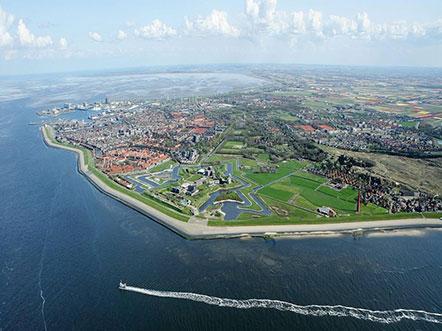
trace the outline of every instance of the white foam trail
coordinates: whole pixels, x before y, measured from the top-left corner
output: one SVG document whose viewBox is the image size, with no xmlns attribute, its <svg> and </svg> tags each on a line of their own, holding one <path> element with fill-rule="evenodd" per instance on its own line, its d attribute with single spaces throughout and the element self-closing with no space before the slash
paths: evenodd
<svg viewBox="0 0 442 331">
<path fill-rule="evenodd" d="M 43 320 L 44 326 L 45 331 L 47 331 L 47 325 L 45 317 L 44 309 L 45 303 L 45 299 L 43 295 L 43 291 L 41 289 L 40 294 L 40 296 L 42 300 L 41 311 L 42 316 Z"/>
<path fill-rule="evenodd" d="M 44 326 L 44 330 L 47 331 L 47 326 L 44 309 L 46 300 L 43 294 L 42 283 L 43 260 L 44 258 L 46 248 L 47 234 L 47 230 L 46 229 L 45 240 L 40 261 L 40 268 L 38 278 L 38 283 L 40 291 L 40 296 L 42 300 L 41 309 L 41 313 L 43 321 Z"/>
<path fill-rule="evenodd" d="M 278 300 L 262 299 L 252 299 L 240 300 L 216 297 L 193 293 L 162 291 L 145 289 L 129 286 L 127 286 L 121 290 L 139 293 L 150 296 L 166 298 L 171 298 L 189 300 L 200 302 L 221 307 L 227 307 L 241 309 L 263 308 L 280 310 L 281 311 L 288 311 L 303 315 L 312 316 L 321 316 L 352 317 L 358 319 L 387 324 L 399 322 L 403 320 L 421 321 L 442 324 L 442 314 L 420 310 L 405 309 L 387 310 L 383 311 L 360 308 L 349 307 L 340 305 L 309 305 L 303 306 L 288 302 Z"/>
<path fill-rule="evenodd" d="M 38 284 L 40 292 L 40 296 L 42 301 L 41 308 L 41 313 L 43 321 L 44 330 L 47 331 L 47 324 L 45 316 L 45 304 L 46 300 L 43 294 L 42 281 L 42 274 L 44 266 L 45 252 L 46 254 L 48 236 L 49 226 L 46 221 L 46 226 L 44 239 L 43 246 L 40 259 L 40 264 L 39 262 L 40 267 L 38 275 Z M 56 188 L 54 192 L 52 200 L 50 210 L 50 214 L 52 218 L 53 214 L 56 198 L 59 194 L 62 184 L 61 177 Z M 1 327 L 0 330 L 1 331 Z"/>
</svg>

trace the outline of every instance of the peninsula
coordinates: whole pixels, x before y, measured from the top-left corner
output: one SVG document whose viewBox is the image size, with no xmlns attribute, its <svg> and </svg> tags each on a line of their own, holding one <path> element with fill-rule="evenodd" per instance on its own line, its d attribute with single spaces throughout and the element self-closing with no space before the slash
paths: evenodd
<svg viewBox="0 0 442 331">
<path fill-rule="evenodd" d="M 349 233 L 359 230 L 442 226 L 442 205 L 437 186 L 420 186 L 397 180 L 396 174 L 380 175 L 377 169 L 376 157 L 381 151 L 367 151 L 366 147 L 375 145 L 366 141 L 369 130 L 371 139 L 377 134 L 385 141 L 383 155 L 391 154 L 391 158 L 404 158 L 397 154 L 403 144 L 404 152 L 415 159 L 437 158 L 441 149 L 429 132 L 403 123 L 417 120 L 400 115 L 380 113 L 360 105 L 335 106 L 326 111 L 319 109 L 307 113 L 305 104 L 297 97 L 274 91 L 267 91 L 233 93 L 220 96 L 164 100 L 96 102 L 92 104 L 69 104 L 69 112 L 89 112 L 88 120 L 68 120 L 60 118 L 46 123 L 41 129 L 47 146 L 66 149 L 78 153 L 78 169 L 99 190 L 146 215 L 188 239 L 340 232 Z M 339 142 L 352 139 L 352 150 L 331 143 L 340 134 Z M 312 115 L 324 111 L 328 117 Z M 346 132 L 352 128 L 355 134 L 351 137 Z M 375 158 L 361 157 L 368 152 Z M 365 124 L 359 133 L 359 123 Z M 393 150 L 390 154 L 388 144 Z"/>
<path fill-rule="evenodd" d="M 272 236 L 279 235 L 283 236 L 322 235 L 327 235 L 335 233 L 352 234 L 356 231 L 372 230 L 391 230 L 413 228 L 442 228 L 442 221 L 436 218 L 419 218 L 382 220 L 372 221 L 360 221 L 333 223 L 307 224 L 287 224 L 229 226 L 227 222 L 226 226 L 209 226 L 207 220 L 195 219 L 184 219 L 180 216 L 171 214 L 153 203 L 141 199 L 121 190 L 112 183 L 97 174 L 94 168 L 89 168 L 87 151 L 81 148 L 65 145 L 55 142 L 51 136 L 51 130 L 49 126 L 43 126 L 42 133 L 46 144 L 51 147 L 62 149 L 77 153 L 78 157 L 78 170 L 83 175 L 100 191 L 147 216 L 183 237 L 187 239 L 213 239 L 264 236 Z"/>
</svg>

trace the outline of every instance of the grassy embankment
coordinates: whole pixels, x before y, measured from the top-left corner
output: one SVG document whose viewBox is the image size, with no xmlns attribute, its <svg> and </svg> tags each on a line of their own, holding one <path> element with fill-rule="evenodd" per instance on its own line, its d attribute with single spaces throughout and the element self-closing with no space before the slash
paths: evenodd
<svg viewBox="0 0 442 331">
<path fill-rule="evenodd" d="M 169 216 L 181 221 L 186 222 L 189 220 L 189 216 L 178 212 L 172 209 L 165 203 L 158 200 L 154 200 L 146 196 L 140 194 L 136 192 L 125 188 L 115 182 L 95 167 L 95 163 L 91 151 L 83 147 L 67 144 L 61 143 L 55 140 L 52 134 L 51 130 L 46 127 L 45 130 L 48 137 L 54 144 L 76 149 L 81 151 L 84 157 L 84 161 L 89 171 L 97 177 L 101 181 L 107 186 L 131 197 Z"/>
<path fill-rule="evenodd" d="M 436 218 L 441 217 L 442 214 L 438 213 L 399 213 L 395 214 L 378 215 L 367 217 L 360 215 L 336 218 L 306 218 L 302 219 L 296 218 L 275 218 L 274 216 L 270 216 L 257 218 L 250 217 L 249 219 L 245 218 L 238 220 L 226 222 L 224 221 L 209 221 L 209 226 L 238 226 L 261 225 L 274 225 L 319 224 L 327 224 L 348 223 L 367 221 L 372 221 L 395 220 L 401 219 L 424 218 Z"/>
</svg>

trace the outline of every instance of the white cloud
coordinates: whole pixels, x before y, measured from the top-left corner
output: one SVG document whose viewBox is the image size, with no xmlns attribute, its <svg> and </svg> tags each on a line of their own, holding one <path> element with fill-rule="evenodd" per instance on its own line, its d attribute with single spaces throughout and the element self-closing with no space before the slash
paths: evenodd
<svg viewBox="0 0 442 331">
<path fill-rule="evenodd" d="M 0 57 L 6 60 L 11 60 L 15 58 L 39 58 L 47 56 L 55 56 L 57 52 L 66 49 L 67 45 L 67 41 L 65 38 L 61 38 L 54 44 L 53 37 L 47 35 L 39 36 L 34 34 L 28 27 L 23 19 L 16 20 L 13 15 L 5 11 L 0 6 Z"/>
<path fill-rule="evenodd" d="M 89 39 L 90 37 L 93 41 L 98 42 L 102 42 L 103 40 L 102 35 L 97 32 L 89 32 Z"/>
<path fill-rule="evenodd" d="M 240 33 L 252 39 L 264 37 L 270 37 L 287 38 L 290 42 L 294 39 L 307 41 L 324 40 L 342 36 L 355 39 L 379 41 L 386 40 L 407 40 L 411 39 L 431 41 L 442 41 L 442 20 L 429 24 L 424 24 L 404 21 L 379 23 L 372 22 L 366 12 L 359 13 L 354 17 L 347 17 L 335 15 L 326 16 L 322 13 L 314 10 L 304 11 L 283 11 L 277 10 L 277 0 L 245 0 L 245 15 L 246 19 L 245 30 Z"/>
<path fill-rule="evenodd" d="M 327 33 L 328 34 L 332 36 L 341 35 L 354 35 L 357 31 L 357 22 L 352 19 L 345 17 L 333 15 L 329 16 L 329 21 L 326 27 Z"/>
<path fill-rule="evenodd" d="M 285 12 L 279 12 L 276 10 L 277 0 L 245 0 L 245 14 L 248 21 L 246 25 L 247 27 L 244 34 L 252 38 L 258 38 L 262 35 L 278 35 L 287 32 L 290 24 L 289 13 Z"/>
<path fill-rule="evenodd" d="M 229 23 L 226 12 L 217 10 L 213 10 L 209 16 L 205 17 L 199 17 L 193 20 L 186 19 L 185 26 L 186 24 L 186 33 L 191 34 L 195 34 L 199 36 L 216 35 L 222 35 L 232 37 L 238 37 L 240 33 L 239 29 Z"/>
<path fill-rule="evenodd" d="M 256 24 L 259 24 L 265 26 L 271 26 L 275 18 L 276 12 L 277 0 L 246 0 L 245 4 L 246 6 L 246 16 L 250 19 Z"/>
<path fill-rule="evenodd" d="M 174 28 L 164 23 L 157 19 L 156 19 L 148 25 L 135 29 L 134 33 L 137 36 L 147 39 L 161 40 L 176 36 L 178 32 Z"/>
<path fill-rule="evenodd" d="M 291 33 L 296 35 L 305 33 L 306 29 L 304 14 L 301 10 L 300 12 L 294 12 L 289 14 L 289 21 L 288 25 Z"/>
<path fill-rule="evenodd" d="M 127 39 L 127 33 L 122 30 L 118 30 L 117 35 L 117 39 L 121 41 Z"/>
<path fill-rule="evenodd" d="M 22 46 L 40 48 L 46 48 L 52 45 L 53 43 L 52 38 L 49 36 L 36 36 L 28 29 L 26 25 L 22 19 L 20 19 L 18 23 L 17 32 L 20 43 Z"/>
<path fill-rule="evenodd" d="M 260 8 L 260 3 L 254 0 L 245 0 L 246 10 L 246 15 L 249 17 L 256 18 L 259 16 Z"/>
<path fill-rule="evenodd" d="M 253 56 L 261 57 L 260 53 L 270 52 L 286 54 L 293 51 L 299 53 L 305 50 L 305 54 L 334 44 L 338 50 L 343 46 L 354 47 L 381 48 L 388 44 L 390 48 L 402 45 L 404 50 L 431 45 L 442 45 L 442 19 L 434 22 L 421 23 L 410 21 L 381 22 L 373 20 L 364 12 L 350 16 L 330 15 L 312 9 L 299 11 L 279 9 L 277 0 L 244 0 L 245 7 L 243 15 L 236 13 L 227 13 L 222 10 L 213 10 L 206 16 L 198 16 L 188 19 L 184 17 L 184 24 L 178 28 L 167 24 L 157 19 L 144 26 L 136 25 L 132 22 L 124 23 L 114 30 L 114 40 L 124 41 L 133 33 L 140 38 L 154 40 L 163 40 L 175 37 L 185 36 L 189 38 L 178 40 L 174 44 L 165 42 L 162 46 L 174 48 L 174 54 L 181 51 L 184 43 L 192 45 L 192 50 L 203 45 L 198 37 L 228 37 L 232 40 L 219 39 L 213 45 L 240 55 L 247 48 L 256 47 Z M 0 58 L 37 58 L 70 54 L 74 54 L 65 37 L 70 36 L 50 35 L 38 36 L 20 19 L 5 11 L 0 6 Z M 106 52 L 113 53 L 121 51 L 122 47 L 109 42 L 105 48 L 96 49 L 96 55 L 105 56 Z M 99 32 L 89 32 L 89 37 L 96 42 L 102 42 L 106 40 Z M 134 49 L 144 49 L 142 45 L 136 45 L 135 41 L 126 44 L 132 53 Z M 244 39 L 257 42 L 244 44 Z M 281 47 L 282 52 L 276 52 L 277 47 Z M 286 50 L 288 46 L 292 46 L 290 51 Z"/>
<path fill-rule="evenodd" d="M 9 46 L 13 43 L 13 38 L 9 30 L 12 25 L 14 21 L 14 15 L 10 14 L 5 11 L 0 6 L 0 47 L 4 47 Z"/>
<path fill-rule="evenodd" d="M 68 45 L 68 43 L 66 39 L 66 38 L 63 37 L 59 39 L 59 48 L 63 50 L 67 49 Z"/>
<path fill-rule="evenodd" d="M 313 10 L 309 10 L 307 17 L 307 30 L 313 33 L 314 35 L 319 36 L 323 36 L 323 30 L 322 13 L 318 11 Z"/>
<path fill-rule="evenodd" d="M 431 38 L 433 38 L 439 41 L 439 43 L 442 39 L 442 19 L 437 20 L 437 21 L 427 25 L 426 28 L 426 32 L 423 33 L 425 35 Z M 420 34 L 422 34 L 422 32 L 421 30 Z"/>
<path fill-rule="evenodd" d="M 370 35 L 370 34 L 372 31 L 372 26 L 371 22 L 368 17 L 368 14 L 364 12 L 362 13 L 357 14 L 356 20 L 357 22 L 357 31 L 358 31 L 360 35 Z"/>
</svg>

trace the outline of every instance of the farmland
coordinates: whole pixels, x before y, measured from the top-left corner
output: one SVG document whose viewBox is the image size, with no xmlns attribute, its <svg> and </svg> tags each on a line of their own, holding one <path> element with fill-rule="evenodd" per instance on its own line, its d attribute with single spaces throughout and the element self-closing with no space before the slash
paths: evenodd
<svg viewBox="0 0 442 331">
<path fill-rule="evenodd" d="M 243 223 L 264 221 L 264 225 L 267 219 L 271 219 L 275 222 L 287 223 L 298 223 L 313 222 L 324 218 L 317 211 L 319 207 L 327 206 L 334 209 L 337 213 L 338 218 L 349 218 L 357 216 L 356 209 L 357 191 L 349 186 L 338 190 L 331 187 L 328 180 L 322 176 L 318 176 L 306 171 L 310 162 L 294 160 L 275 162 L 270 161 L 266 153 L 260 153 L 250 159 L 235 155 L 218 154 L 209 160 L 213 164 L 224 164 L 231 163 L 236 165 L 233 170 L 234 175 L 249 184 L 240 191 L 252 202 L 251 206 L 244 208 L 244 212 L 236 220 Z M 387 215 L 387 211 L 372 204 L 363 205 L 360 216 L 364 218 L 375 218 L 379 215 Z M 258 215 L 246 211 L 250 210 L 261 210 L 250 196 L 253 191 L 271 209 L 271 216 Z M 228 147 L 232 147 L 235 143 L 229 143 Z"/>
</svg>

